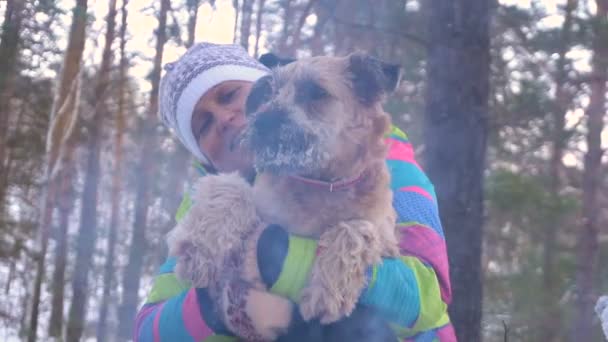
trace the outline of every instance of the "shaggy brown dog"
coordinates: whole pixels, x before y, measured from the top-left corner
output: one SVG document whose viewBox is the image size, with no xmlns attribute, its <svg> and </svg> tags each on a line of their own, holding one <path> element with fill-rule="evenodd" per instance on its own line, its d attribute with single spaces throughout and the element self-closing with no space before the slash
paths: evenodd
<svg viewBox="0 0 608 342">
<path fill-rule="evenodd" d="M 396 87 L 398 79 L 398 70 L 366 55 L 354 54 L 347 57 L 318 57 L 302 60 L 277 69 L 270 75 L 258 81 L 252 90 L 247 110 L 251 115 L 245 141 L 254 153 L 255 165 L 259 173 L 254 186 L 254 196 L 258 211 L 264 221 L 278 224 L 291 233 L 318 239 L 321 251 L 314 264 L 311 279 L 302 296 L 300 306 L 304 320 L 319 317 L 323 323 L 334 322 L 352 311 L 365 285 L 365 272 L 369 266 L 380 262 L 382 256 L 398 256 L 395 220 L 385 158 L 386 147 L 383 140 L 391 121 L 381 106 L 382 95 Z M 332 188 L 347 184 L 339 189 Z"/>
<path fill-rule="evenodd" d="M 223 175 L 203 178 L 198 185 L 192 210 L 169 235 L 170 253 L 179 257 L 176 272 L 195 286 L 206 287 L 217 281 L 220 270 L 243 259 L 243 241 L 264 222 L 279 224 L 291 233 L 319 240 L 320 251 L 314 264 L 310 281 L 300 299 L 300 309 L 304 319 L 320 318 L 322 323 L 334 322 L 352 312 L 366 283 L 366 271 L 370 266 L 380 262 L 382 257 L 398 255 L 395 225 L 396 217 L 392 207 L 392 194 L 389 187 L 389 175 L 385 162 L 386 149 L 383 140 L 390 124 L 389 116 L 382 109 L 381 102 L 384 95 L 396 87 L 399 77 L 399 69 L 362 54 L 354 54 L 346 57 L 319 57 L 304 59 L 275 70 L 255 84 L 247 104 L 247 112 L 251 117 L 243 139 L 254 154 L 258 176 L 252 188 L 236 175 Z M 249 274 L 245 278 L 259 280 L 259 274 Z"/>
</svg>

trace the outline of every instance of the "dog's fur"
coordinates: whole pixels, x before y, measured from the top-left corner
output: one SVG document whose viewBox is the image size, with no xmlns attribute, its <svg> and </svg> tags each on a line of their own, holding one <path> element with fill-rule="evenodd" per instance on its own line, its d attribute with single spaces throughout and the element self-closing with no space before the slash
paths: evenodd
<svg viewBox="0 0 608 342">
<path fill-rule="evenodd" d="M 380 262 L 382 257 L 398 255 L 394 213 L 385 158 L 386 150 L 383 140 L 390 124 L 389 116 L 382 109 L 381 102 L 385 93 L 394 89 L 398 81 L 398 70 L 362 53 L 344 57 L 318 57 L 301 60 L 278 69 L 255 84 L 247 104 L 249 124 L 243 139 L 255 154 L 255 166 L 259 173 L 253 188 L 233 175 L 205 177 L 201 180 L 193 209 L 169 236 L 170 253 L 179 257 L 176 272 L 195 286 L 208 286 L 229 261 L 244 250 L 242 241 L 263 222 L 278 223 L 291 233 L 318 239 L 321 253 L 316 258 L 309 284 L 304 290 L 299 308 L 305 320 L 320 318 L 322 323 L 335 322 L 352 312 L 365 285 L 367 268 Z M 292 175 L 332 182 L 360 177 L 359 181 L 348 188 L 333 192 L 292 179 Z"/>
</svg>

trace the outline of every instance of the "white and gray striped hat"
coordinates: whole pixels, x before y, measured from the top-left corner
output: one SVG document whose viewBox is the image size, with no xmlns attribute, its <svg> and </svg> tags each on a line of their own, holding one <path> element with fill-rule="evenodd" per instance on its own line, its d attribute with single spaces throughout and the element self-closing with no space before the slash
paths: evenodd
<svg viewBox="0 0 608 342">
<path fill-rule="evenodd" d="M 165 73 L 161 80 L 159 94 L 159 114 L 163 124 L 172 129 L 184 146 L 203 163 L 208 164 L 208 160 L 200 149 L 191 129 L 191 121 L 194 108 L 198 101 L 208 90 L 225 81 L 236 80 L 254 82 L 269 72 L 267 68 L 250 56 L 241 46 L 231 44 L 223 45 L 208 43 L 200 43 L 193 46 L 181 57 L 176 61 L 165 65 Z"/>
</svg>

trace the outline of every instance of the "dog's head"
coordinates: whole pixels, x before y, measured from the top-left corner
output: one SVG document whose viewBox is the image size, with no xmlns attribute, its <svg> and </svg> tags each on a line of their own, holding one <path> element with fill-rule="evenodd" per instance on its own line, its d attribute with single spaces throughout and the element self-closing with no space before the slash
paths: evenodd
<svg viewBox="0 0 608 342">
<path fill-rule="evenodd" d="M 264 77 L 255 83 L 247 101 L 246 110 L 249 117 L 245 140 L 255 155 L 255 165 L 258 170 L 280 174 L 317 175 L 328 170 L 340 160 L 353 161 L 366 158 L 370 147 L 382 145 L 382 138 L 390 123 L 388 115 L 382 110 L 381 102 L 385 94 L 394 90 L 399 81 L 400 71 L 398 66 L 390 65 L 363 53 L 357 53 L 344 57 L 314 57 L 297 61 L 273 70 L 272 74 Z"/>
</svg>

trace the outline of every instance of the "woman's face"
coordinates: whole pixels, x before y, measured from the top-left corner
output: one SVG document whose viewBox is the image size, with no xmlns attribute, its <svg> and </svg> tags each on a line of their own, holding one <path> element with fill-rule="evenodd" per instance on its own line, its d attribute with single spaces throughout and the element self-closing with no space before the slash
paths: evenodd
<svg viewBox="0 0 608 342">
<path fill-rule="evenodd" d="M 191 124 L 191 128 L 195 138 L 198 142 L 200 149 L 218 171 L 225 172 L 240 171 L 245 177 L 250 177 L 254 173 L 251 154 L 239 144 L 239 137 L 245 126 L 245 103 L 253 83 L 246 81 L 225 81 L 212 88 L 201 97 L 195 107 Z"/>
</svg>

